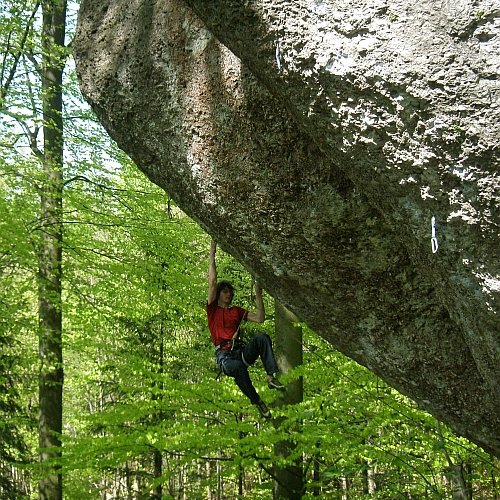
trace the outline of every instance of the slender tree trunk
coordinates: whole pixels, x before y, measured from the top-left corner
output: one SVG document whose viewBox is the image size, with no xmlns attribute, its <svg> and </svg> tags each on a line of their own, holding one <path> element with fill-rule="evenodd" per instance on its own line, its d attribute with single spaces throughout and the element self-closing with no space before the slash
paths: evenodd
<svg viewBox="0 0 500 500">
<path fill-rule="evenodd" d="M 39 255 L 39 353 L 40 363 L 39 386 L 39 437 L 41 472 L 39 483 L 39 498 L 50 500 L 62 499 L 62 477 L 59 466 L 55 462 L 60 456 L 60 436 L 62 432 L 62 391 L 63 387 L 61 283 L 62 235 L 62 178 L 63 156 L 62 89 L 62 76 L 65 60 L 62 52 L 65 34 L 66 2 L 62 0 L 42 1 L 43 20 L 42 31 L 42 87 L 44 147 L 43 154 L 44 183 L 41 190 L 41 225 L 42 231 Z"/>
<path fill-rule="evenodd" d="M 298 320 L 294 314 L 275 300 L 276 354 L 278 365 L 283 374 L 302 364 L 302 328 L 294 325 Z M 275 498 L 280 499 L 301 499 L 304 487 L 302 459 L 297 459 L 294 464 L 286 467 L 275 467 L 274 471 L 275 477 Z M 301 378 L 287 385 L 287 391 L 280 400 L 279 404 L 295 404 L 303 401 L 303 380 Z M 275 444 L 275 453 L 279 456 L 289 456 L 295 447 L 295 444 L 292 439 Z M 295 430 L 299 432 L 300 428 Z"/>
<path fill-rule="evenodd" d="M 313 472 L 312 477 L 314 485 L 312 490 L 313 496 L 320 496 L 321 489 L 320 484 L 321 477 L 320 474 L 320 451 L 318 451 L 313 458 Z M 317 442 L 317 447 L 319 448 L 320 444 Z"/>
<path fill-rule="evenodd" d="M 160 381 L 163 377 L 164 371 L 164 328 L 163 321 L 161 319 L 159 336 L 160 338 L 158 366 Z M 159 479 L 163 473 L 163 455 L 160 449 L 154 449 L 154 475 L 155 479 Z M 160 482 L 155 488 L 153 494 L 153 498 L 161 499 L 163 496 L 163 488 Z M 162 381 L 159 384 L 158 396 L 153 395 L 153 400 L 158 398 L 163 399 L 162 394 L 163 396 L 164 385 Z M 160 412 L 158 417 L 160 421 L 163 419 L 163 412 Z"/>
<path fill-rule="evenodd" d="M 162 465 L 163 459 L 162 452 L 156 448 L 154 451 L 154 455 L 153 459 L 154 463 L 154 477 L 157 478 L 161 477 L 162 473 Z M 161 484 L 158 484 L 155 488 L 152 497 L 156 499 L 161 499 L 163 495 L 162 490 L 163 489 Z"/>
<path fill-rule="evenodd" d="M 244 488 L 244 474 L 245 474 L 243 466 L 240 464 L 238 468 L 238 498 L 243 498 Z M 237 422 L 241 422 L 243 420 L 243 416 L 241 413 L 236 416 Z M 239 434 L 239 438 L 241 441 L 244 437 L 246 433 L 240 432 Z"/>
<path fill-rule="evenodd" d="M 373 467 L 372 467 L 371 463 L 367 461 L 363 461 L 363 467 L 361 475 L 362 475 L 363 487 L 363 495 L 373 495 L 376 490 L 376 485 L 374 477 L 375 476 Z"/>
<path fill-rule="evenodd" d="M 212 487 L 210 481 L 210 479 L 212 475 L 212 462 L 208 461 L 205 464 L 205 476 L 207 481 L 206 496 L 206 500 L 212 500 Z"/>
<path fill-rule="evenodd" d="M 461 465 L 454 463 L 447 450 L 442 431 L 440 422 L 436 419 L 436 425 L 442 449 L 448 463 L 448 468 L 451 484 L 452 496 L 453 500 L 466 500 L 469 498 Z"/>
<path fill-rule="evenodd" d="M 238 498 L 243 498 L 244 482 L 244 470 L 242 466 L 239 466 L 238 479 Z"/>
<path fill-rule="evenodd" d="M 222 474 L 222 469 L 221 465 L 220 460 L 217 460 L 217 500 L 221 500 L 222 496 L 223 487 Z M 218 453 L 218 457 L 221 457 L 221 454 L 219 450 Z"/>
</svg>

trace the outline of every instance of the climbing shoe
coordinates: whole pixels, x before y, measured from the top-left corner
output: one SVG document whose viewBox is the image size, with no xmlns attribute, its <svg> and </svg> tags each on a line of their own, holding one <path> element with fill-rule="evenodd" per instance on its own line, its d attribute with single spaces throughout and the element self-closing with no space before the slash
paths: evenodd
<svg viewBox="0 0 500 500">
<path fill-rule="evenodd" d="M 274 389 L 283 392 L 287 391 L 286 390 L 285 386 L 279 382 L 279 380 L 273 376 L 272 378 L 268 379 L 268 386 L 270 389 Z"/>
<path fill-rule="evenodd" d="M 271 413 L 266 404 L 261 400 L 256 403 L 253 404 L 257 407 L 257 408 L 262 418 L 269 419 L 271 418 Z"/>
</svg>

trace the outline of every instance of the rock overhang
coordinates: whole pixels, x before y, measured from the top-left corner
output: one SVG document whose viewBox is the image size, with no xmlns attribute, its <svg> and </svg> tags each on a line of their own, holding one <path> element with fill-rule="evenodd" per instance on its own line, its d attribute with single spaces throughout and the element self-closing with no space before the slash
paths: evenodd
<svg viewBox="0 0 500 500">
<path fill-rule="evenodd" d="M 305 14 L 297 7 L 288 17 L 286 29 L 275 23 L 282 20 L 274 2 L 188 2 L 196 15 L 180 1 L 166 1 L 156 5 L 88 0 L 82 2 L 75 52 L 82 91 L 113 138 L 154 182 L 166 189 L 186 211 L 259 277 L 269 291 L 337 348 L 369 368 L 461 433 L 495 454 L 499 453 L 497 258 L 498 144 L 498 107 L 490 103 L 498 88 L 491 76 L 491 64 L 478 65 L 478 54 L 472 50 L 477 29 L 490 31 L 495 18 L 489 15 L 480 27 L 462 26 L 459 12 L 448 24 L 425 7 L 429 2 L 407 3 L 397 20 L 376 1 L 366 5 L 365 26 L 349 28 L 354 8 L 349 1 L 333 14 L 321 1 L 313 13 L 322 28 L 322 39 L 315 31 L 303 44 L 304 33 L 318 28 L 304 25 Z M 422 13 L 421 36 L 404 30 L 403 19 L 412 10 Z M 392 39 L 392 56 L 374 66 L 377 53 L 386 45 Z M 431 250 L 431 219 L 437 220 L 438 252 Z M 440 57 L 430 64 L 419 46 Z M 475 86 L 471 75 L 487 75 Z M 351 58 L 338 62 L 340 48 Z M 224 30 L 238 22 L 241 30 Z M 399 55 L 396 42 L 407 49 Z M 411 54 L 419 56 L 412 66 Z"/>
</svg>

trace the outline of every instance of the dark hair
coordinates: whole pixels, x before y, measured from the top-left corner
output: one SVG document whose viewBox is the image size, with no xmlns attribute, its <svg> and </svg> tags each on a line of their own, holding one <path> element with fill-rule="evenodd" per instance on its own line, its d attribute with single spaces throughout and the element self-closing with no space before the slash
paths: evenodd
<svg viewBox="0 0 500 500">
<path fill-rule="evenodd" d="M 217 285 L 217 298 L 218 300 L 221 291 L 226 288 L 230 289 L 234 296 L 234 290 L 235 290 L 231 282 L 227 281 L 220 281 Z"/>
</svg>

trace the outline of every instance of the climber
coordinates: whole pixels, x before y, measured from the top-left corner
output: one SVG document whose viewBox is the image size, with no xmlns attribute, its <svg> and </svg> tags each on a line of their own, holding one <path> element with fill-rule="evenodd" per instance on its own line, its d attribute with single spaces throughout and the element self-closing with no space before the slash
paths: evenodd
<svg viewBox="0 0 500 500">
<path fill-rule="evenodd" d="M 217 282 L 217 273 L 215 257 L 217 244 L 212 240 L 210 250 L 208 276 L 208 297 L 206 307 L 208 323 L 213 343 L 216 347 L 216 358 L 222 373 L 234 378 L 236 383 L 242 392 L 249 398 L 251 403 L 256 406 L 261 416 L 266 419 L 271 417 L 270 411 L 257 393 L 248 373 L 248 367 L 253 364 L 260 355 L 267 374 L 268 388 L 285 391 L 284 387 L 274 375 L 278 371 L 274 356 L 270 337 L 266 334 L 255 334 L 247 345 L 238 339 L 239 332 L 242 321 L 250 321 L 260 323 L 264 321 L 265 313 L 262 295 L 262 289 L 259 284 L 255 283 L 256 312 L 252 312 L 231 304 L 235 290 L 229 281 Z"/>
</svg>

